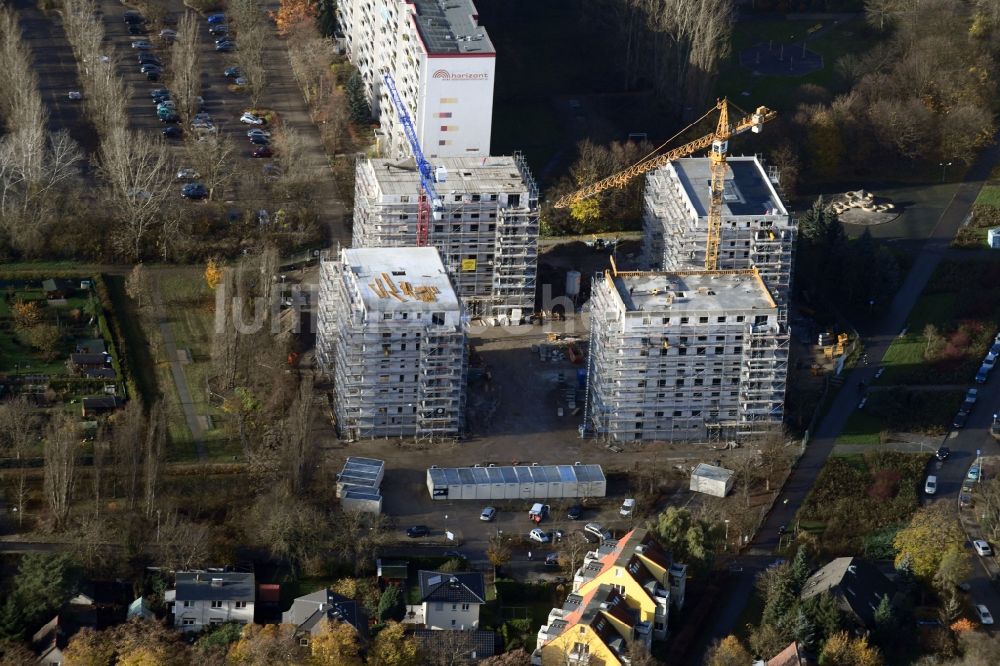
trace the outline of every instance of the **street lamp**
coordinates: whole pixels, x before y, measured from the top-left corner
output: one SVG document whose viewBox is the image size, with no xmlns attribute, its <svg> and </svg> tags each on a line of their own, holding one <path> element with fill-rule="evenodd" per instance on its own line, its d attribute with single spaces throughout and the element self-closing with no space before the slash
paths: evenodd
<svg viewBox="0 0 1000 666">
<path fill-rule="evenodd" d="M 951 166 L 954 162 L 948 162 L 946 163 L 942 162 L 938 165 L 942 167 L 942 178 L 941 182 L 943 183 L 945 182 L 946 172 L 947 167 Z"/>
<path fill-rule="evenodd" d="M 728 551 L 729 544 L 728 539 L 728 533 L 730 520 L 729 519 L 725 519 L 724 521 L 725 525 L 725 535 L 724 537 L 726 545 L 726 550 Z"/>
</svg>

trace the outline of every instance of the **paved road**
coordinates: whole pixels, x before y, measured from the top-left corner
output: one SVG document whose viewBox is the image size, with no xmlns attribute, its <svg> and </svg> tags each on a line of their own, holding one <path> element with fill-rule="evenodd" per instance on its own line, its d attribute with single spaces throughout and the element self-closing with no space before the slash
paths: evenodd
<svg viewBox="0 0 1000 666">
<path fill-rule="evenodd" d="M 778 527 L 793 524 L 795 516 L 820 472 L 848 418 L 857 405 L 857 394 L 852 388 L 862 381 L 872 385 L 878 362 L 905 325 L 910 311 L 942 258 L 952 255 L 948 247 L 994 165 L 1000 162 L 1000 145 L 994 144 L 981 153 L 928 237 L 886 314 L 876 321 L 864 323 L 860 328 L 872 364 L 851 370 L 843 383 L 848 388 L 838 393 L 781 493 L 746 556 L 736 560 L 743 568 L 730 587 L 730 594 L 720 605 L 711 631 L 704 637 L 703 646 L 732 632 L 737 618 L 751 596 L 753 578 L 759 570 L 760 558 L 773 554 L 778 547 Z M 956 499 L 963 468 L 967 469 L 976 449 L 987 446 L 984 439 L 992 411 L 984 405 L 1000 405 L 1000 378 L 986 386 L 980 399 L 984 404 L 973 415 L 965 430 L 948 441 L 954 456 L 941 468 L 940 498 Z M 974 598 L 1000 611 L 1000 596 L 982 574 L 972 581 Z"/>
</svg>

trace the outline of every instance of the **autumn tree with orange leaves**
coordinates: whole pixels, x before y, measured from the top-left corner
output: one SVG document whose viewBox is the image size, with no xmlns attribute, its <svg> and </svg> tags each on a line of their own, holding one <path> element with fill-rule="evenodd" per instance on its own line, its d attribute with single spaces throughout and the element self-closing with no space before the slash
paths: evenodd
<svg viewBox="0 0 1000 666">
<path fill-rule="evenodd" d="M 270 14 L 276 23 L 279 35 L 285 37 L 295 30 L 296 26 L 306 21 L 313 22 L 318 14 L 313 0 L 281 0 L 279 10 Z"/>
</svg>

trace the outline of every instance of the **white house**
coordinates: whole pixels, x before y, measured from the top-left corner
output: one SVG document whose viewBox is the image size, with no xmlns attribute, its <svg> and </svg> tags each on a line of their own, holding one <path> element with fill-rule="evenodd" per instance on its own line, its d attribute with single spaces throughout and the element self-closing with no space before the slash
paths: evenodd
<svg viewBox="0 0 1000 666">
<path fill-rule="evenodd" d="M 473 572 L 451 572 L 419 571 L 420 594 L 424 620 L 426 629 L 469 630 L 478 628 L 480 607 L 485 601 L 485 582 L 481 573 Z"/>
<path fill-rule="evenodd" d="M 177 572 L 175 586 L 174 627 L 185 632 L 197 632 L 208 626 L 227 622 L 252 623 L 254 618 L 255 582 L 254 574 L 238 572 Z"/>
</svg>

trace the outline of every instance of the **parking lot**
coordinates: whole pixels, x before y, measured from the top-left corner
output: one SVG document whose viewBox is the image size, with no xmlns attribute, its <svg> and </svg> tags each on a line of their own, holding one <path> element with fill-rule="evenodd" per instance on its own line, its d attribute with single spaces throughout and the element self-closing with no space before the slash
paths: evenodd
<svg viewBox="0 0 1000 666">
<path fill-rule="evenodd" d="M 347 243 L 350 238 L 342 205 L 338 200 L 322 142 L 291 72 L 285 45 L 277 36 L 272 21 L 265 20 L 270 36 L 265 43 L 263 60 L 267 71 L 266 84 L 260 106 L 275 111 L 282 126 L 292 129 L 303 138 L 302 168 L 313 182 L 306 195 L 313 201 L 316 214 L 327 226 L 331 240 Z M 130 124 L 134 129 L 160 134 L 165 126 L 158 119 L 150 91 L 164 87 L 169 79 L 169 43 L 159 37 L 160 29 L 176 29 L 178 19 L 187 9 L 180 0 L 169 0 L 161 4 L 164 10 L 162 22 L 148 25 L 147 35 L 130 35 L 123 17 L 128 8 L 114 0 L 98 0 L 106 35 L 106 54 L 117 58 L 120 73 L 130 91 L 128 110 Z M 265 163 L 280 163 L 280 156 L 255 160 L 250 157 L 253 147 L 246 135 L 247 126 L 239 122 L 240 115 L 250 105 L 246 94 L 235 88 L 222 72 L 236 63 L 234 54 L 217 52 L 207 21 L 200 16 L 199 27 L 202 96 L 205 100 L 204 108 L 219 131 L 231 136 L 236 144 L 237 176 L 222 197 L 233 213 L 279 208 L 281 203 L 267 200 L 266 193 L 258 186 Z M 99 146 L 97 134 L 86 120 L 81 102 L 68 99 L 68 92 L 80 90 L 75 58 L 63 31 L 58 12 L 42 14 L 30 0 L 16 0 L 25 38 L 33 52 L 42 96 L 50 116 L 50 129 L 66 129 L 84 148 L 92 160 Z M 139 71 L 138 50 L 131 48 L 131 41 L 146 39 L 153 45 L 146 53 L 152 53 L 163 63 L 164 71 L 160 81 L 150 81 Z M 175 168 L 183 168 L 185 139 L 168 139 L 176 158 Z M 278 2 L 264 3 L 266 9 L 277 9 Z M 182 183 L 177 182 L 178 198 Z"/>
</svg>

